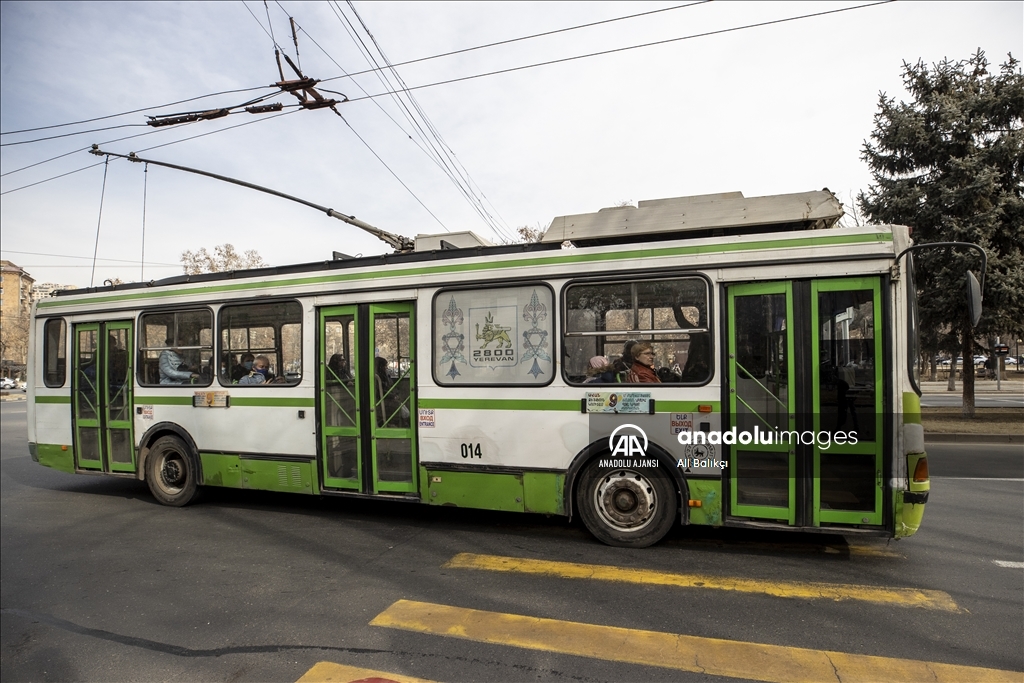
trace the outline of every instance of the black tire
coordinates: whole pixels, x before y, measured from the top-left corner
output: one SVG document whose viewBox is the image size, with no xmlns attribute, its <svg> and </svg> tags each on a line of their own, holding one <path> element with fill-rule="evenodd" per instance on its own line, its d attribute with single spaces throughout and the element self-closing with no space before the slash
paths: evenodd
<svg viewBox="0 0 1024 683">
<path fill-rule="evenodd" d="M 180 438 L 173 436 L 164 436 L 157 440 L 152 446 L 146 459 L 146 479 L 151 492 L 160 504 L 179 507 L 184 506 L 195 500 L 198 494 L 198 473 L 197 464 L 189 448 Z"/>
<path fill-rule="evenodd" d="M 678 509 L 677 490 L 669 475 L 658 468 L 617 468 L 599 467 L 599 461 L 593 460 L 582 472 L 576 491 L 577 508 L 586 527 L 598 540 L 610 546 L 640 548 L 655 544 L 665 536 L 675 523 Z"/>
</svg>

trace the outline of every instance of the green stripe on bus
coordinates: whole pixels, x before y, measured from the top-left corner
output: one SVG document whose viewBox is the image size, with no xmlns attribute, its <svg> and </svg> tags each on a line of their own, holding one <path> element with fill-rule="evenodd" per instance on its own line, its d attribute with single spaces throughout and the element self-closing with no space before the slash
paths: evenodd
<svg viewBox="0 0 1024 683">
<path fill-rule="evenodd" d="M 38 395 L 34 397 L 34 402 L 37 404 L 70 404 L 71 400 L 70 395 L 54 396 L 40 396 Z"/>
<path fill-rule="evenodd" d="M 315 407 L 315 400 L 312 398 L 301 398 L 245 397 L 231 396 L 230 403 L 232 407 L 236 406 L 257 407 L 282 407 L 311 408 Z"/>
<path fill-rule="evenodd" d="M 243 397 L 230 395 L 230 406 L 265 407 L 311 408 L 315 407 L 315 398 L 250 397 Z M 193 402 L 193 396 L 137 396 L 133 399 L 135 404 L 169 405 L 180 405 L 191 406 Z"/>
<path fill-rule="evenodd" d="M 193 402 L 193 396 L 162 396 L 158 395 L 154 396 L 140 396 L 136 395 L 132 401 L 136 404 L 167 405 L 184 405 L 191 406 Z"/>
<path fill-rule="evenodd" d="M 656 413 L 666 413 L 670 412 L 677 413 L 695 413 L 700 412 L 700 406 L 710 406 L 710 412 L 720 412 L 720 402 L 716 401 L 666 401 L 655 399 Z"/>
<path fill-rule="evenodd" d="M 581 408 L 581 400 L 531 399 L 489 399 L 423 398 L 416 403 L 419 408 L 478 410 L 519 410 L 579 412 Z M 656 413 L 685 412 L 699 412 L 700 405 L 711 406 L 712 412 L 720 412 L 720 403 L 716 401 L 655 401 Z"/>
<path fill-rule="evenodd" d="M 652 249 L 642 248 L 616 252 L 549 255 L 525 259 L 469 263 L 455 263 L 399 269 L 374 269 L 368 271 L 293 278 L 285 280 L 268 280 L 204 286 L 186 290 L 175 289 L 156 289 L 71 301 L 57 299 L 40 301 L 36 308 L 81 304 L 86 305 L 177 296 L 191 296 L 266 288 L 338 283 L 386 277 L 393 278 L 535 266 L 595 263 L 645 258 L 655 258 L 778 249 L 789 249 L 801 247 L 818 247 L 892 241 L 891 233 L 879 232 L 856 235 L 824 236 L 817 234 L 812 236 L 744 243 L 695 245 Z"/>
<path fill-rule="evenodd" d="M 580 400 L 530 399 L 468 399 L 424 398 L 418 400 L 417 406 L 421 408 L 479 410 L 522 410 L 545 411 L 580 411 Z"/>
</svg>

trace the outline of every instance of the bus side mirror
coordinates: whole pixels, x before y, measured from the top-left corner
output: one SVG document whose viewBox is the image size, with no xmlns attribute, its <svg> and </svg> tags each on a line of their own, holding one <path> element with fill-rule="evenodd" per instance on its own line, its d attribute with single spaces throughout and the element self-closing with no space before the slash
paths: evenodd
<svg viewBox="0 0 1024 683">
<path fill-rule="evenodd" d="M 972 327 L 976 327 L 980 319 L 982 312 L 982 294 L 979 282 L 971 271 L 967 271 L 966 277 L 967 297 L 967 303 L 969 316 Z"/>
</svg>

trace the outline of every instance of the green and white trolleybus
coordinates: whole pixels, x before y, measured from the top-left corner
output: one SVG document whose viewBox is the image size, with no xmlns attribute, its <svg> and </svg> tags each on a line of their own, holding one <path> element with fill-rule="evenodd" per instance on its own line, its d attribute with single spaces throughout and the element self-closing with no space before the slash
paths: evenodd
<svg viewBox="0 0 1024 683">
<path fill-rule="evenodd" d="M 29 440 L 32 459 L 57 470 L 144 479 L 159 502 L 180 507 L 209 486 L 401 500 L 426 504 L 580 517 L 596 538 L 613 545 L 643 547 L 659 541 L 676 523 L 905 536 L 919 529 L 930 485 L 920 420 L 914 295 L 906 226 L 836 227 L 842 207 L 829 191 L 751 198 L 736 193 L 658 200 L 555 219 L 539 243 L 493 246 L 471 233 L 421 236 L 403 253 L 59 292 L 35 305 L 29 366 Z M 650 348 L 660 381 L 630 384 L 621 364 L 610 369 L 630 340 Z"/>
</svg>

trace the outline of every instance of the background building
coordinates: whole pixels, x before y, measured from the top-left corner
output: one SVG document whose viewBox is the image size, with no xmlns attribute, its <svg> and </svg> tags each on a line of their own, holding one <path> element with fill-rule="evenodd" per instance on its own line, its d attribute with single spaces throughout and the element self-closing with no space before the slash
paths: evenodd
<svg viewBox="0 0 1024 683">
<path fill-rule="evenodd" d="M 54 292 L 66 290 L 77 289 L 77 285 L 67 285 L 52 283 L 41 283 L 31 286 L 31 292 L 32 300 L 35 301 L 51 296 Z"/>
<path fill-rule="evenodd" d="M 27 357 L 31 305 L 33 300 L 32 287 L 34 280 L 24 269 L 7 260 L 2 260 L 2 285 L 0 285 L 0 370 L 5 377 L 24 378 Z"/>
</svg>

